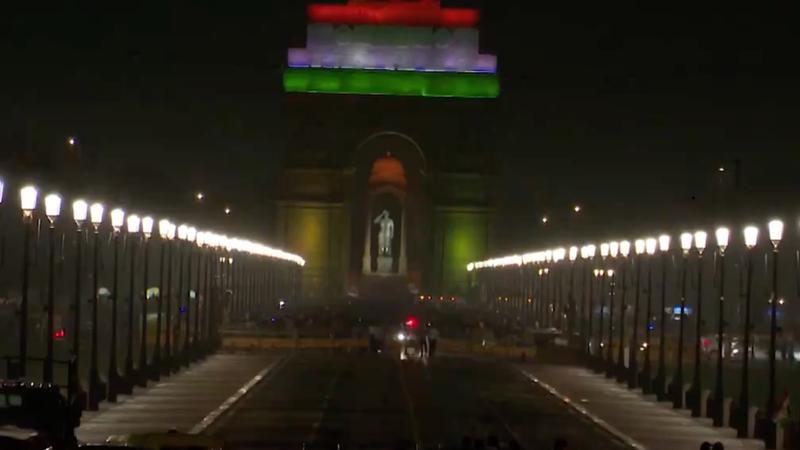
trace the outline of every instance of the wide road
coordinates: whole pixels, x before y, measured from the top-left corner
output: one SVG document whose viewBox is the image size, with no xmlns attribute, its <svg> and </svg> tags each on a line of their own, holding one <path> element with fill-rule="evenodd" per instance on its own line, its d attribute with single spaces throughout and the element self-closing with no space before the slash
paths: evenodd
<svg viewBox="0 0 800 450">
<path fill-rule="evenodd" d="M 622 449 L 623 445 L 570 410 L 546 392 L 535 386 L 512 366 L 504 363 L 458 358 L 442 357 L 425 364 L 419 361 L 400 361 L 396 358 L 362 353 L 355 354 L 316 352 L 304 352 L 288 356 L 228 414 L 215 423 L 207 432 L 223 438 L 232 449 L 336 448 L 337 443 L 344 448 L 460 448 L 464 436 L 485 440 L 493 434 L 505 445 L 513 440 L 523 449 L 550 449 L 557 437 L 566 437 L 572 449 Z"/>
</svg>

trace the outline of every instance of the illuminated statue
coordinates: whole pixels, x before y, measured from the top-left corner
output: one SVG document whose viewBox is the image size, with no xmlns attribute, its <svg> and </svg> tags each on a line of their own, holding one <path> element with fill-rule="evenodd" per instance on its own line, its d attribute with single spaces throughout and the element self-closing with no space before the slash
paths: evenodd
<svg viewBox="0 0 800 450">
<path fill-rule="evenodd" d="M 378 256 L 391 256 L 391 245 L 394 233 L 394 221 L 389 217 L 389 213 L 387 210 L 383 210 L 383 212 L 374 219 L 374 223 L 379 225 L 380 229 L 378 233 Z"/>
</svg>

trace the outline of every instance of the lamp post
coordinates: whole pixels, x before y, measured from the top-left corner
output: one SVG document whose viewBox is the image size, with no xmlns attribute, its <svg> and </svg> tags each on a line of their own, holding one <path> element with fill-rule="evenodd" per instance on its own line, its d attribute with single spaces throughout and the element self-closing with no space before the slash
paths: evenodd
<svg viewBox="0 0 800 450">
<path fill-rule="evenodd" d="M 48 220 L 48 282 L 47 307 L 46 356 L 43 368 L 43 382 L 48 383 L 53 383 L 54 335 L 55 283 L 54 269 L 55 263 L 55 220 L 59 217 L 61 210 L 61 204 L 62 200 L 60 196 L 56 194 L 50 194 L 44 198 L 46 216 Z"/>
<path fill-rule="evenodd" d="M 134 307 L 136 295 L 136 262 L 137 244 L 136 239 L 141 227 L 141 220 L 138 215 L 132 214 L 127 217 L 127 237 L 130 244 L 129 295 L 127 320 L 128 334 L 124 374 L 126 383 L 127 391 L 131 390 L 134 383 L 140 384 L 139 374 L 137 373 L 133 363 L 134 345 Z"/>
<path fill-rule="evenodd" d="M 720 227 L 715 232 L 719 255 L 720 276 L 718 294 L 717 354 L 716 367 L 716 381 L 714 399 L 714 406 L 713 417 L 714 425 L 719 427 L 724 426 L 724 396 L 723 373 L 724 333 L 725 319 L 724 321 L 725 265 L 725 251 L 728 245 L 730 233 L 729 229 L 724 227 Z"/>
<path fill-rule="evenodd" d="M 143 236 L 143 257 L 144 261 L 143 266 L 143 287 L 141 305 L 141 324 L 140 328 L 141 332 L 138 368 L 138 384 L 141 388 L 146 386 L 151 370 L 148 364 L 147 345 L 148 336 L 147 331 L 148 299 L 149 271 L 149 255 L 150 239 L 152 235 L 154 226 L 154 222 L 153 218 L 149 216 L 145 216 L 141 221 Z"/>
<path fill-rule="evenodd" d="M 36 188 L 32 186 L 25 186 L 20 191 L 21 207 L 24 225 L 23 257 L 22 266 L 22 286 L 20 310 L 19 351 L 19 367 L 17 375 L 24 378 L 26 374 L 27 358 L 27 338 L 29 287 L 29 264 L 30 240 L 33 229 L 33 218 L 38 196 L 38 192 Z"/>
<path fill-rule="evenodd" d="M 659 325 L 660 329 L 659 344 L 659 357 L 657 374 L 654 383 L 653 390 L 660 401 L 666 398 L 665 386 L 666 382 L 666 327 L 667 323 L 666 316 L 666 305 L 667 267 L 671 237 L 665 234 L 658 237 L 659 247 L 661 254 L 661 296 Z"/>
<path fill-rule="evenodd" d="M 165 309 L 166 312 L 165 325 L 164 362 L 162 369 L 162 373 L 167 375 L 172 372 L 174 363 L 173 358 L 173 335 L 172 312 L 172 293 L 173 253 L 177 250 L 179 251 L 179 246 L 172 246 L 172 242 L 176 236 L 176 225 L 168 221 L 168 224 L 165 244 L 169 247 L 166 274 L 166 288 L 163 294 L 166 300 Z M 180 260 L 180 253 L 178 252 L 178 257 Z"/>
<path fill-rule="evenodd" d="M 579 251 L 578 247 L 573 246 L 569 248 L 568 256 L 570 263 L 570 269 L 568 293 L 569 311 L 568 324 L 572 335 L 576 334 L 574 329 L 579 328 L 575 323 L 579 316 L 576 313 L 576 306 L 574 292 L 575 264 Z"/>
<path fill-rule="evenodd" d="M 606 278 L 610 275 L 608 270 L 601 270 L 600 293 L 600 308 L 598 328 L 599 333 L 597 367 L 598 373 L 603 371 L 605 343 L 604 334 L 605 334 L 604 319 L 606 311 L 606 299 L 607 295 L 606 286 Z M 610 243 L 601 243 L 600 250 L 601 258 L 604 265 L 609 255 L 610 249 Z"/>
<path fill-rule="evenodd" d="M 108 374 L 108 400 L 116 403 L 118 394 L 124 390 L 124 383 L 122 378 L 119 374 L 117 366 L 117 349 L 118 343 L 117 336 L 119 288 L 118 284 L 119 278 L 119 249 L 121 232 L 125 217 L 125 213 L 121 208 L 116 208 L 110 212 L 113 234 L 113 278 L 111 302 L 111 329 Z"/>
<path fill-rule="evenodd" d="M 73 202 L 72 206 L 73 214 L 73 218 L 76 224 L 76 243 L 75 272 L 75 285 L 73 303 L 73 340 L 72 353 L 74 361 L 73 364 L 73 371 L 77 376 L 73 377 L 74 386 L 72 392 L 78 393 L 83 400 L 83 395 L 80 383 L 80 371 L 79 371 L 81 339 L 81 312 L 82 294 L 81 285 L 83 270 L 83 263 L 82 259 L 84 232 L 84 225 L 88 217 L 88 205 L 86 201 L 80 199 Z"/>
<path fill-rule="evenodd" d="M 202 304 L 202 300 L 207 301 L 207 293 L 203 287 L 204 285 L 202 277 L 204 273 L 203 269 L 203 265 L 205 257 L 204 250 L 207 236 L 205 232 L 197 232 L 196 237 L 197 266 L 196 269 L 196 289 L 195 302 L 196 306 L 194 320 L 194 330 L 192 342 L 192 350 L 193 358 L 199 357 L 200 351 L 200 327 L 203 310 Z"/>
<path fill-rule="evenodd" d="M 653 390 L 651 375 L 651 337 L 652 331 L 651 322 L 653 319 L 652 309 L 653 295 L 653 273 L 652 269 L 653 263 L 653 256 L 657 249 L 657 239 L 648 237 L 645 241 L 645 250 L 647 255 L 648 267 L 647 301 L 645 319 L 645 328 L 644 361 L 643 369 L 641 374 L 640 381 L 644 394 L 650 394 Z"/>
<path fill-rule="evenodd" d="M 186 231 L 185 247 L 187 255 L 187 287 L 185 290 L 186 307 L 185 318 L 185 331 L 183 351 L 183 359 L 186 364 L 191 360 L 191 341 L 192 333 L 191 309 L 192 301 L 190 293 L 192 290 L 192 268 L 193 250 L 197 232 L 196 228 L 189 226 Z M 195 302 L 197 302 L 198 296 L 197 290 L 195 288 Z M 199 257 L 198 264 L 199 266 Z"/>
<path fill-rule="evenodd" d="M 591 327 L 587 325 L 591 319 L 592 311 L 592 307 L 593 283 L 591 262 L 595 255 L 595 245 L 587 245 L 581 248 L 581 257 L 584 263 L 583 272 L 584 270 L 583 293 L 583 305 L 581 309 L 581 332 L 583 340 L 583 350 L 587 352 L 587 356 L 591 356 Z"/>
<path fill-rule="evenodd" d="M 3 267 L 5 264 L 5 236 L 3 232 L 2 210 L 0 207 L 0 267 Z M 0 178 L 0 206 L 2 206 L 4 191 L 4 182 L 2 178 Z"/>
<path fill-rule="evenodd" d="M 99 278 L 99 250 L 100 246 L 99 233 L 99 226 L 101 225 L 104 213 L 104 206 L 99 203 L 95 203 L 90 206 L 90 220 L 92 224 L 93 236 L 93 276 L 92 313 L 90 367 L 88 401 L 88 409 L 97 411 L 99 403 L 106 395 L 105 391 L 106 387 L 99 375 L 98 362 L 98 332 Z"/>
<path fill-rule="evenodd" d="M 592 272 L 593 279 L 592 277 L 589 287 L 589 294 L 588 319 L 587 334 L 588 338 L 587 349 L 590 359 L 594 354 L 592 341 L 593 339 L 593 321 L 594 297 L 593 288 L 595 283 L 599 280 L 603 273 L 603 270 L 594 268 Z M 602 297 L 602 286 L 598 291 Z"/>
<path fill-rule="evenodd" d="M 187 297 L 187 290 L 184 283 L 184 273 L 186 270 L 184 263 L 185 255 L 188 260 L 190 256 L 187 246 L 185 245 L 188 234 L 189 225 L 181 224 L 177 229 L 177 233 L 178 241 L 176 245 L 179 251 L 178 264 L 179 271 L 178 276 L 178 294 L 177 301 L 178 315 L 174 327 L 174 350 L 173 348 L 174 355 L 173 368 L 177 369 L 182 364 L 181 351 L 181 327 L 183 320 L 180 314 L 186 314 L 183 309 L 184 301 Z"/>
<path fill-rule="evenodd" d="M 638 367 L 638 354 L 639 350 L 638 333 L 638 320 L 639 316 L 641 284 L 642 268 L 643 263 L 642 258 L 645 253 L 645 248 L 646 244 L 644 239 L 637 239 L 634 244 L 635 257 L 634 263 L 636 267 L 636 281 L 635 288 L 633 320 L 632 331 L 629 348 L 628 386 L 632 389 L 637 387 L 639 374 Z"/>
<path fill-rule="evenodd" d="M 616 284 L 615 279 L 615 270 L 610 270 L 607 272 L 610 279 L 609 284 L 609 309 L 608 332 L 608 343 L 606 355 L 606 377 L 613 377 L 615 368 L 613 357 L 613 344 L 614 338 L 613 333 L 614 305 Z M 611 241 L 609 244 L 609 254 L 612 259 L 616 259 L 619 253 L 619 242 L 615 241 Z"/>
<path fill-rule="evenodd" d="M 624 240 L 619 243 L 619 252 L 622 258 L 620 266 L 621 280 L 619 324 L 619 338 L 618 353 L 616 371 L 616 377 L 619 382 L 624 382 L 627 375 L 625 365 L 625 321 L 627 305 L 626 300 L 627 289 L 626 288 L 626 266 L 628 263 L 628 257 L 630 254 L 631 246 L 629 241 Z"/>
<path fill-rule="evenodd" d="M 166 264 L 167 254 L 169 250 L 169 231 L 171 226 L 169 220 L 165 219 L 161 219 L 158 223 L 158 229 L 160 240 L 159 290 L 157 301 L 157 311 L 155 337 L 155 343 L 153 351 L 152 363 L 152 368 L 150 378 L 158 381 L 163 370 L 162 361 L 162 321 L 164 306 L 164 301 L 168 287 L 165 284 L 166 277 L 164 273 L 169 268 Z"/>
<path fill-rule="evenodd" d="M 749 394 L 749 370 L 750 348 L 751 320 L 752 287 L 753 273 L 753 249 L 757 244 L 759 229 L 754 226 L 747 226 L 744 230 L 744 237 L 747 250 L 747 274 L 746 289 L 744 331 L 742 354 L 742 377 L 739 408 L 738 433 L 738 437 L 743 438 L 749 436 L 749 411 L 750 407 Z"/>
<path fill-rule="evenodd" d="M 703 253 L 706 246 L 707 238 L 707 233 L 703 231 L 698 231 L 694 233 L 694 245 L 697 251 L 697 271 L 698 275 L 697 284 L 695 345 L 694 346 L 694 372 L 691 393 L 692 402 L 691 407 L 693 417 L 699 417 L 703 409 L 702 400 L 701 354 L 702 350 L 703 317 L 702 315 L 703 293 L 702 272 Z"/>
<path fill-rule="evenodd" d="M 692 246 L 692 242 L 693 238 L 691 233 L 682 233 L 680 236 L 680 243 L 682 251 L 682 270 L 681 293 L 679 324 L 679 339 L 676 366 L 676 372 L 673 379 L 673 408 L 680 409 L 684 408 L 685 401 L 684 397 L 683 376 L 684 331 L 685 325 L 685 312 L 687 292 L 687 282 L 688 254 Z"/>
<path fill-rule="evenodd" d="M 770 241 L 772 245 L 772 291 L 770 301 L 770 320 L 769 373 L 767 405 L 766 411 L 770 418 L 776 411 L 776 360 L 775 356 L 776 350 L 777 320 L 778 294 L 778 262 L 779 244 L 782 238 L 784 225 L 782 221 L 778 220 L 773 220 L 768 223 L 768 229 Z"/>
</svg>

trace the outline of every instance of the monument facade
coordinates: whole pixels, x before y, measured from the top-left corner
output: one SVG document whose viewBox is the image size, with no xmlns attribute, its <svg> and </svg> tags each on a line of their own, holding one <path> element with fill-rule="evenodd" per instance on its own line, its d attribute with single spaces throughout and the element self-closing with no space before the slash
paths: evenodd
<svg viewBox="0 0 800 450">
<path fill-rule="evenodd" d="M 337 301 L 346 297 L 370 300 L 411 299 L 417 296 L 459 296 L 466 293 L 467 281 L 463 266 L 492 252 L 494 166 L 491 119 L 498 105 L 490 98 L 497 95 L 496 58 L 478 49 L 477 10 L 442 8 L 437 1 L 375 1 L 353 0 L 346 4 L 309 5 L 308 39 L 305 49 L 289 49 L 289 64 L 284 75 L 287 151 L 277 204 L 276 239 L 305 256 L 303 296 L 310 301 Z M 295 84 L 298 69 L 314 72 L 313 79 L 328 78 L 327 90 L 301 89 Z M 385 75 L 402 78 L 420 75 L 426 80 L 395 92 L 375 79 Z M 419 86 L 438 82 L 426 76 L 425 63 L 455 77 L 432 94 Z M 337 83 L 350 83 L 353 71 L 365 72 L 357 90 L 332 88 Z M 356 50 L 365 52 L 362 59 L 351 53 Z"/>
</svg>

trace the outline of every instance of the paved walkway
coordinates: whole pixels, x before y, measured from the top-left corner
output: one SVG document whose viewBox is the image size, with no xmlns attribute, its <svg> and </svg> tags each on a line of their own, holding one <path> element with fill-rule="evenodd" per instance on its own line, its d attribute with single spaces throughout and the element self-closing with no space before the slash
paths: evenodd
<svg viewBox="0 0 800 450">
<path fill-rule="evenodd" d="M 223 404 L 276 360 L 275 356 L 259 355 L 215 354 L 183 371 L 150 384 L 147 388 L 136 388 L 132 396 L 121 396 L 119 402 L 115 404 L 105 402 L 101 404 L 101 410 L 96 412 L 84 412 L 81 425 L 76 431 L 79 440 L 89 443 L 103 443 L 108 436 L 150 431 L 166 431 L 172 429 L 188 432 Z"/>
<path fill-rule="evenodd" d="M 649 396 L 643 396 L 640 391 L 631 391 L 625 386 L 582 367 L 547 365 L 526 365 L 519 368 L 530 378 L 586 414 L 593 420 L 627 442 L 630 446 L 651 450 L 697 450 L 703 441 L 715 442 L 720 440 L 727 450 L 736 449 L 756 450 L 765 448 L 762 441 L 737 439 L 735 430 L 731 428 L 714 428 L 711 424 L 711 419 L 691 418 L 689 410 L 674 410 L 670 402 L 659 402 Z"/>
</svg>

